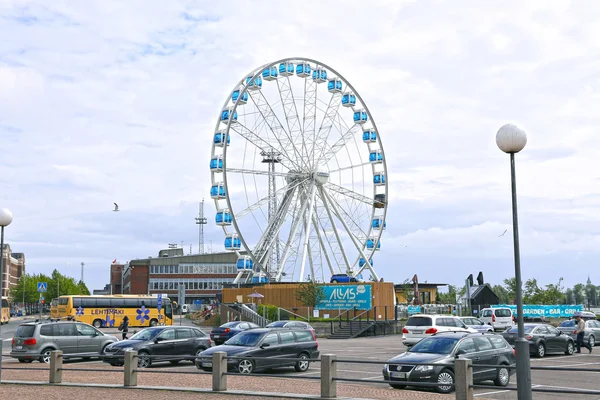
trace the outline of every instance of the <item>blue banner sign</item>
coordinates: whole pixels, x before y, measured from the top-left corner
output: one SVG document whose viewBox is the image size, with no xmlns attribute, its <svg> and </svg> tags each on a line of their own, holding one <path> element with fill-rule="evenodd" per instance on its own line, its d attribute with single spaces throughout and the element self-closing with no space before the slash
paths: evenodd
<svg viewBox="0 0 600 400">
<path fill-rule="evenodd" d="M 523 313 L 524 317 L 534 317 L 557 318 L 565 318 L 572 317 L 574 313 L 583 311 L 583 305 L 523 305 Z M 491 308 L 497 308 L 501 307 L 510 308 L 514 315 L 516 312 L 516 305 L 492 305 Z"/>
<path fill-rule="evenodd" d="M 409 305 L 407 310 L 409 315 L 421 313 L 421 306 L 415 305 L 417 306 L 412 305 L 414 306 Z"/>
<path fill-rule="evenodd" d="M 333 285 L 321 286 L 325 295 L 323 300 L 319 303 L 318 308 L 322 310 L 350 309 L 355 307 L 359 310 L 370 310 L 372 307 L 372 289 L 371 285 L 365 285 L 361 284 L 355 285 L 341 285 Z"/>
</svg>

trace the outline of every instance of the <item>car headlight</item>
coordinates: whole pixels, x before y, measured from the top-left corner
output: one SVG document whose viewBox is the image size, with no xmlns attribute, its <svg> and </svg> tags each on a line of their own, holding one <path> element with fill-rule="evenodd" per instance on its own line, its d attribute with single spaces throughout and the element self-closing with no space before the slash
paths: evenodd
<svg viewBox="0 0 600 400">
<path fill-rule="evenodd" d="M 135 350 L 131 347 L 126 347 L 128 348 L 123 348 L 122 351 L 125 352 L 132 350 Z"/>
<path fill-rule="evenodd" d="M 430 365 L 418 365 L 420 366 L 416 366 L 415 371 L 425 372 L 430 371 L 434 369 L 434 367 Z"/>
<path fill-rule="evenodd" d="M 389 370 L 389 365 L 388 364 L 384 364 L 384 368 L 385 370 Z"/>
</svg>

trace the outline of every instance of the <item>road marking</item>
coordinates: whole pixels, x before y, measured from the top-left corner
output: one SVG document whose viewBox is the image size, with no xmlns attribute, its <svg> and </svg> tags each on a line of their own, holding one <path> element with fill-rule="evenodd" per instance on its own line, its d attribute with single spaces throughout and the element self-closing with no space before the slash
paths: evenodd
<svg viewBox="0 0 600 400">
<path fill-rule="evenodd" d="M 511 392 L 513 391 L 511 390 L 501 390 L 499 391 L 494 391 L 481 393 L 477 393 L 473 395 L 475 397 L 491 395 L 504 393 Z"/>
<path fill-rule="evenodd" d="M 590 362 L 588 363 L 576 363 L 572 364 L 560 365 L 560 368 L 569 367 L 581 366 L 588 365 L 596 365 L 600 364 L 600 362 Z M 561 371 L 564 372 L 592 372 L 597 373 L 596 371 Z"/>
<path fill-rule="evenodd" d="M 382 375 L 377 375 L 379 376 L 372 377 L 360 378 L 360 380 L 371 380 L 380 378 L 384 378 L 383 377 Z"/>
</svg>

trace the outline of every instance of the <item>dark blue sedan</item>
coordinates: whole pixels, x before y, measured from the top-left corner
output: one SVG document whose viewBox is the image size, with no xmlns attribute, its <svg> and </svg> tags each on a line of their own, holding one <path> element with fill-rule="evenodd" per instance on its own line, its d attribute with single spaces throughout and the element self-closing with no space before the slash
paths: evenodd
<svg viewBox="0 0 600 400">
<path fill-rule="evenodd" d="M 223 343 L 239 333 L 249 329 L 259 328 L 259 326 L 253 323 L 244 321 L 234 321 L 223 324 L 219 327 L 213 329 L 210 333 L 210 337 L 213 342 L 218 345 Z"/>
</svg>

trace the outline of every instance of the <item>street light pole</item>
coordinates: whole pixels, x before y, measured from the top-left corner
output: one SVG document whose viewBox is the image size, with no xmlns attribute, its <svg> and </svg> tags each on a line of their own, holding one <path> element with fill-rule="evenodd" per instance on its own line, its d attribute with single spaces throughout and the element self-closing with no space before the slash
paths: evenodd
<svg viewBox="0 0 600 400">
<path fill-rule="evenodd" d="M 513 125 L 508 124 L 501 127 L 497 133 L 496 140 L 498 147 L 503 151 L 510 154 L 511 174 L 512 209 L 513 231 L 514 260 L 515 268 L 516 299 L 518 336 L 515 342 L 516 356 L 517 390 L 518 400 L 532 400 L 529 343 L 525 338 L 524 327 L 522 284 L 520 260 L 520 252 L 518 228 L 518 218 L 516 184 L 515 154 L 522 150 L 525 146 L 527 142 L 527 137 L 524 131 Z"/>
<path fill-rule="evenodd" d="M 4 208 L 0 208 L 0 309 L 2 305 L 1 302 L 4 291 L 4 262 L 3 264 L 4 256 L 4 228 L 12 222 L 13 218 L 12 213 L 8 209 Z M 1 333 L 1 328 L 3 321 L 0 324 L 0 384 L 2 380 L 1 375 L 2 367 L 2 363 L 3 341 Z M 6 287 L 8 290 L 8 281 Z M 1 320 L 1 314 L 0 317 Z"/>
</svg>

